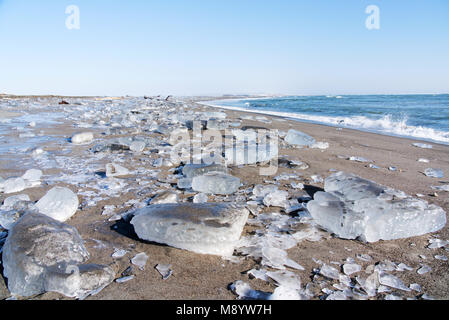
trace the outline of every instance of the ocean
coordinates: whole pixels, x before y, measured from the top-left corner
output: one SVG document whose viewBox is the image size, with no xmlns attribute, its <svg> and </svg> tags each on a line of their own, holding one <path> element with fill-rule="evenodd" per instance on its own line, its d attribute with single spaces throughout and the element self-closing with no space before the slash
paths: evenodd
<svg viewBox="0 0 449 320">
<path fill-rule="evenodd" d="M 228 109 L 241 110 L 285 117 L 300 121 L 316 123 L 377 133 L 429 141 L 449 145 L 449 94 L 441 94 L 437 95 L 353 95 L 331 96 L 289 96 L 265 98 L 237 99 L 218 100 L 205 102 L 204 104 Z"/>
</svg>

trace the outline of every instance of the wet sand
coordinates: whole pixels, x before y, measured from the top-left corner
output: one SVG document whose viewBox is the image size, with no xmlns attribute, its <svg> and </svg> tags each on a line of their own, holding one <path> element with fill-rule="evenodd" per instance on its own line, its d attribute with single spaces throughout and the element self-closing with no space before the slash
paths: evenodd
<svg viewBox="0 0 449 320">
<path fill-rule="evenodd" d="M 90 299 L 159 300 L 236 299 L 227 286 L 238 279 L 247 282 L 255 289 L 272 293 L 276 287 L 261 280 L 251 279 L 243 273 L 259 265 L 250 258 L 244 259 L 239 263 L 234 263 L 215 256 L 201 255 L 165 246 L 139 241 L 127 224 L 120 222 L 109 222 L 101 214 L 104 205 L 123 203 L 137 197 L 134 191 L 78 211 L 67 223 L 77 228 L 86 243 L 86 247 L 91 255 L 90 262 L 112 265 L 118 276 L 131 265 L 129 259 L 143 251 L 150 257 L 144 271 L 135 268 L 135 279 L 122 284 L 114 282 Z M 449 192 L 438 192 L 437 198 L 430 187 L 449 183 L 449 150 L 449 146 L 433 144 L 433 149 L 422 149 L 411 145 L 417 140 L 386 136 L 370 133 L 306 123 L 262 115 L 273 122 L 269 124 L 258 121 L 243 120 L 242 126 L 253 126 L 286 131 L 291 128 L 305 132 L 319 141 L 328 142 L 330 146 L 327 150 L 311 149 L 280 149 L 280 155 L 305 162 L 311 167 L 306 170 L 279 168 L 278 173 L 295 173 L 302 176 L 299 182 L 321 189 L 323 184 L 312 182 L 310 178 L 314 174 L 325 178 L 331 174 L 330 168 L 353 173 L 381 184 L 401 190 L 411 195 L 423 194 L 425 200 L 440 206 L 449 213 Z M 344 240 L 332 237 L 316 242 L 304 241 L 288 251 L 289 257 L 303 266 L 305 271 L 294 271 L 301 279 L 303 285 L 309 283 L 314 269 L 320 267 L 313 259 L 320 260 L 328 264 L 335 262 L 343 263 L 349 257 L 356 259 L 356 254 L 369 254 L 375 259 L 371 262 L 356 261 L 364 268 L 379 261 L 390 260 L 397 263 L 402 262 L 414 268 L 411 272 L 393 272 L 407 285 L 418 282 L 422 287 L 422 292 L 438 299 L 449 299 L 449 283 L 448 262 L 435 259 L 435 255 L 449 255 L 445 249 L 427 249 L 428 239 L 435 237 L 445 240 L 449 238 L 449 226 L 435 234 L 406 239 L 368 244 L 353 240 Z M 248 166 L 243 168 L 231 168 L 231 173 L 241 179 L 244 186 L 248 188 L 271 179 L 258 175 L 258 166 Z M 66 138 L 81 130 L 68 121 L 49 128 L 38 128 L 49 134 Z M 3 178 L 23 174 L 23 168 L 14 167 L 3 155 L 0 160 L 0 174 Z M 34 202 L 43 196 L 49 188 L 44 184 L 39 187 L 19 192 L 28 194 Z M 154 267 L 158 264 L 172 264 L 173 275 L 165 281 Z M 422 172 L 429 167 L 443 169 L 446 177 L 442 179 L 428 178 Z M 369 168 L 368 164 L 346 160 L 350 155 L 371 159 L 380 169 Z M 118 259 L 111 258 L 114 248 L 122 248 L 130 251 L 125 257 Z M 72 149 L 69 157 L 81 157 L 89 146 L 78 146 Z M 57 293 L 45 293 L 33 299 L 67 299 Z M 420 276 L 416 271 L 423 263 L 433 268 L 431 272 Z M 223 110 L 231 118 L 237 118 L 246 112 Z M 0 292 L 2 299 L 10 296 L 1 280 Z M 219 110 L 201 105 L 194 105 L 197 110 Z M 417 297 L 417 292 L 401 293 L 405 297 Z M 254 227 L 246 226 L 243 235 L 253 232 Z M 43 170 L 45 175 L 56 174 L 58 170 Z M 48 146 L 49 150 L 59 147 L 60 142 Z M 417 162 L 419 158 L 429 159 L 430 163 Z M 281 189 L 289 190 L 289 186 L 281 183 Z M 0 194 L 0 201 L 11 195 Z M 388 171 L 391 166 L 397 167 L 398 171 Z M 73 185 L 67 185 L 71 189 L 76 191 Z M 269 212 L 277 211 L 271 207 Z M 184 98 L 189 103 L 193 100 Z"/>
</svg>

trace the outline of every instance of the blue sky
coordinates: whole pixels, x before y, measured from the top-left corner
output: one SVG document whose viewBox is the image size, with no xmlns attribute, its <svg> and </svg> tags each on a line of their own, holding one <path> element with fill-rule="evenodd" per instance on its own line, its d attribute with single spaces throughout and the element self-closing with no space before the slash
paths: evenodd
<svg viewBox="0 0 449 320">
<path fill-rule="evenodd" d="M 170 0 L 150 1 L 77 0 L 65 1 L 0 0 L 0 92 L 23 94 L 108 95 L 141 95 L 164 94 L 188 95 L 241 94 L 353 94 L 376 93 L 449 93 L 449 0 L 341 0 L 277 1 L 251 0 Z M 366 15 L 365 10 L 368 5 L 377 5 L 380 9 L 380 30 L 368 30 L 365 26 Z M 65 23 L 68 16 L 65 12 L 67 5 L 77 5 L 80 10 L 80 30 L 68 30 Z"/>
</svg>

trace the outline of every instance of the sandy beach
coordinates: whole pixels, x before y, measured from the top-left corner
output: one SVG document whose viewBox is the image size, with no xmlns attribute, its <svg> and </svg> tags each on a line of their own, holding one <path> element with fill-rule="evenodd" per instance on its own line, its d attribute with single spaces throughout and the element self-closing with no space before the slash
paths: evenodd
<svg viewBox="0 0 449 320">
<path fill-rule="evenodd" d="M 176 190 L 176 183 L 169 176 L 171 167 L 152 167 L 151 162 L 160 157 L 155 152 L 143 155 L 126 152 L 95 158 L 89 150 L 97 143 L 111 137 L 148 136 L 162 139 L 167 136 L 139 130 L 138 126 L 119 131 L 120 127 L 109 126 L 107 135 L 104 126 L 97 123 L 98 119 L 86 117 L 76 123 L 69 117 L 56 118 L 54 123 L 46 123 L 44 113 L 58 111 L 57 98 L 48 98 L 49 109 L 0 110 L 1 119 L 25 113 L 32 116 L 37 125 L 24 131 L 10 129 L 1 131 L 0 151 L 0 177 L 5 178 L 23 175 L 27 169 L 36 168 L 44 172 L 41 185 L 18 193 L 25 193 L 34 201 L 38 201 L 53 185 L 66 186 L 79 195 L 80 209 L 67 223 L 78 230 L 90 255 L 90 262 L 111 266 L 118 278 L 131 265 L 129 260 L 138 253 L 145 252 L 149 258 L 144 271 L 134 267 L 134 279 L 124 283 L 113 282 L 97 294 L 86 299 L 99 300 L 199 300 L 232 300 L 238 298 L 228 287 L 238 279 L 250 284 L 253 289 L 271 293 L 277 288 L 274 283 L 250 278 L 246 272 L 261 265 L 250 257 L 239 257 L 230 261 L 218 256 L 202 255 L 166 246 L 139 240 L 129 225 L 121 221 L 109 221 L 109 217 L 102 215 L 105 206 L 115 205 L 118 214 L 132 209 L 133 200 L 144 201 L 154 196 L 156 190 Z M 310 196 L 325 185 L 321 182 L 313 182 L 312 176 L 328 177 L 334 170 L 347 172 L 405 192 L 414 197 L 421 193 L 423 199 L 449 212 L 449 192 L 435 191 L 430 187 L 449 184 L 449 146 L 426 142 L 421 142 L 433 145 L 433 149 L 424 149 L 412 145 L 420 141 L 353 130 L 300 122 L 266 115 L 264 121 L 242 120 L 240 127 L 254 127 L 287 131 L 294 128 L 330 145 L 327 149 L 280 148 L 279 157 L 302 161 L 310 166 L 307 170 L 279 167 L 277 174 L 294 173 L 300 177 L 297 181 L 307 186 L 306 190 L 291 190 L 290 181 L 280 181 L 279 189 L 288 191 L 291 197 Z M 397 293 L 404 299 L 426 296 L 441 299 L 449 299 L 449 284 L 448 261 L 434 259 L 436 255 L 449 255 L 445 248 L 427 249 L 430 238 L 449 239 L 449 228 L 447 224 L 440 232 L 411 238 L 371 243 L 336 238 L 329 233 L 318 242 L 302 241 L 288 251 L 288 257 L 303 266 L 304 271 L 292 270 L 301 280 L 303 286 L 311 282 L 320 261 L 338 268 L 350 257 L 362 266 L 361 276 L 368 277 L 365 271 L 369 266 L 388 260 L 397 264 L 403 263 L 411 267 L 412 271 L 391 271 L 407 285 L 418 283 L 422 288 L 422 292 L 393 290 L 387 293 L 380 293 L 368 299 L 382 299 L 388 294 Z M 89 166 L 98 171 L 114 158 L 133 172 L 123 180 L 128 185 L 108 194 L 93 189 L 83 180 L 82 169 Z M 243 190 L 274 179 L 258 175 L 258 165 L 230 167 L 230 174 L 241 179 Z M 258 114 L 207 107 L 196 102 L 203 100 L 214 100 L 221 97 L 178 98 L 187 106 L 184 110 L 197 112 L 212 111 L 224 111 L 231 122 L 246 114 L 254 117 Z M 14 141 L 25 143 L 27 139 L 34 139 L 34 148 L 41 147 L 48 155 L 45 162 L 30 156 L 32 147 L 26 146 L 10 152 Z M 85 131 L 94 132 L 95 143 L 72 146 L 67 140 L 75 133 Z M 159 264 L 170 264 L 174 274 L 165 281 L 154 267 Z M 422 172 L 429 167 L 442 169 L 446 176 L 441 179 L 428 177 Z M 47 292 L 31 299 L 67 299 L 62 294 Z M 5 299 L 11 297 L 3 278 L 0 282 L 0 298 Z M 380 168 L 370 168 L 368 163 L 349 161 L 348 157 L 364 157 Z M 124 258 L 116 259 L 111 257 L 117 247 L 128 251 Z M 257 227 L 247 224 L 241 236 L 253 235 Z M 197 193 L 182 191 L 178 194 L 181 200 L 189 199 Z M 72 185 L 60 177 L 64 174 L 77 176 Z M 79 100 L 69 97 L 70 104 L 63 108 L 76 110 L 80 106 L 72 103 Z M 431 271 L 421 275 L 416 272 L 423 265 L 429 266 Z M 361 261 L 356 257 L 363 254 L 371 256 L 373 261 Z M 264 208 L 263 212 L 281 212 L 280 208 Z M 30 131 L 36 135 L 28 138 L 19 134 Z M 93 126 L 80 127 L 79 123 L 95 123 Z M 14 194 L 0 195 L 0 202 Z M 315 299 L 320 299 L 320 289 L 316 288 Z M 147 181 L 152 170 L 159 172 Z M 430 163 L 418 162 L 420 158 L 428 159 Z M 39 99 L 39 103 L 46 104 L 44 97 Z M 396 166 L 396 171 L 388 170 Z M 327 284 L 332 288 L 332 280 Z M 116 120 L 110 119 L 107 125 Z M 27 100 L 33 105 L 33 99 Z"/>
</svg>

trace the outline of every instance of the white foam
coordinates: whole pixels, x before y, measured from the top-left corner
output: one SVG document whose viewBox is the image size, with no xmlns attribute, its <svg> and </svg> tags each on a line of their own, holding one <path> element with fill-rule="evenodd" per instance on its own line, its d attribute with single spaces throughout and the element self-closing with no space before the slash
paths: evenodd
<svg viewBox="0 0 449 320">
<path fill-rule="evenodd" d="M 251 110 L 240 107 L 218 105 L 219 101 L 206 101 L 199 104 L 225 109 L 270 115 L 316 123 L 353 129 L 378 133 L 382 134 L 406 137 L 415 139 L 428 140 L 444 144 L 449 144 L 449 132 L 441 131 L 426 127 L 420 126 L 412 126 L 407 124 L 407 117 L 400 120 L 393 120 L 391 116 L 387 115 L 379 119 L 371 119 L 364 116 L 342 117 L 321 116 L 277 111 L 255 110 Z"/>
</svg>

